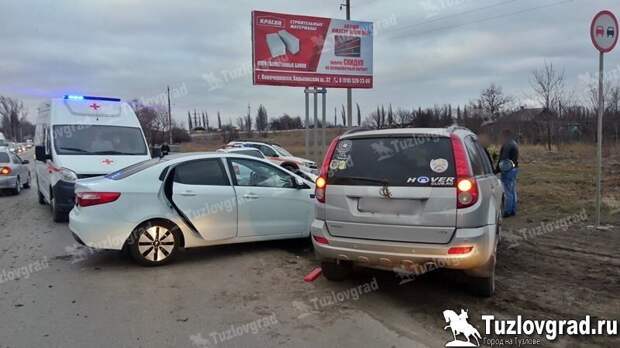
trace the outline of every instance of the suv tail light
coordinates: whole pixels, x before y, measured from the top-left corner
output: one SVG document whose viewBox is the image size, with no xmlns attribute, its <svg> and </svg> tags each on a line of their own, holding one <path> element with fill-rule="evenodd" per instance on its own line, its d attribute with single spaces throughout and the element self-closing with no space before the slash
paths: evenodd
<svg viewBox="0 0 620 348">
<path fill-rule="evenodd" d="M 76 195 L 76 202 L 78 206 L 83 207 L 91 206 L 109 203 L 116 201 L 120 197 L 121 193 L 117 192 L 78 192 Z"/>
<path fill-rule="evenodd" d="M 455 163 L 456 168 L 457 208 L 466 208 L 472 206 L 477 202 L 479 194 L 477 183 L 474 177 L 464 145 L 461 139 L 457 135 L 453 134 L 451 136 L 451 140 Z"/>
<path fill-rule="evenodd" d="M 10 175 L 12 171 L 10 167 L 1 167 L 0 170 L 0 175 L 4 175 L 6 176 Z"/>
<path fill-rule="evenodd" d="M 339 137 L 335 137 L 332 141 L 329 146 L 323 160 L 321 167 L 319 176 L 315 183 L 315 196 L 318 201 L 325 204 L 327 182 L 329 170 L 330 163 L 334 153 L 337 145 L 339 141 Z"/>
</svg>

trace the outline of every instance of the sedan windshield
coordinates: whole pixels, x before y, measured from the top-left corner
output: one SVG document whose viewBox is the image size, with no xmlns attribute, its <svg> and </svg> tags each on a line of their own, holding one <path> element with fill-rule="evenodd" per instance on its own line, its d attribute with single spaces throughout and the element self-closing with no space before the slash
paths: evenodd
<svg viewBox="0 0 620 348">
<path fill-rule="evenodd" d="M 146 145 L 140 128 L 134 127 L 106 126 L 94 125 L 56 125 L 53 130 L 54 136 L 54 143 L 57 154 L 68 155 L 147 155 L 147 150 Z"/>
<path fill-rule="evenodd" d="M 293 157 L 293 155 L 289 152 L 283 148 L 279 146 L 275 145 L 272 146 L 282 155 L 288 157 Z"/>
</svg>

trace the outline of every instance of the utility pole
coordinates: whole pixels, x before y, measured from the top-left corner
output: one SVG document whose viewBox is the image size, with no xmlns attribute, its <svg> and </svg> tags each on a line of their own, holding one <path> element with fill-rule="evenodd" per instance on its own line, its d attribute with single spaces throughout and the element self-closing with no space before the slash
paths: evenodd
<svg viewBox="0 0 620 348">
<path fill-rule="evenodd" d="M 351 88 L 347 88 L 347 124 L 343 126 L 351 128 L 352 126 L 352 90 Z M 346 7 L 346 19 L 350 21 L 350 10 L 351 6 L 350 4 L 350 0 L 346 0 L 346 3 L 340 5 L 340 7 L 341 11 L 343 7 Z"/>
<path fill-rule="evenodd" d="M 168 112 L 168 120 L 169 126 L 168 124 L 169 140 L 169 144 L 171 145 L 173 144 L 172 129 L 172 121 L 171 112 L 170 93 L 170 88 L 171 87 L 167 86 L 167 92 Z"/>
</svg>

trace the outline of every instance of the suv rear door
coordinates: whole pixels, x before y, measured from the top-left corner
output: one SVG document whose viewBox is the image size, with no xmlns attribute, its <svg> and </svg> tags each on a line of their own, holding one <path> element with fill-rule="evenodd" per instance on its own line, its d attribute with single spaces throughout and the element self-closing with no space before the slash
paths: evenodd
<svg viewBox="0 0 620 348">
<path fill-rule="evenodd" d="M 455 169 L 450 137 L 431 134 L 384 135 L 380 136 L 368 137 L 356 136 L 344 138 L 338 143 L 330 164 L 326 190 L 325 217 L 329 231 L 333 236 L 377 240 L 428 243 L 448 243 L 454 233 L 456 222 L 456 206 Z"/>
</svg>

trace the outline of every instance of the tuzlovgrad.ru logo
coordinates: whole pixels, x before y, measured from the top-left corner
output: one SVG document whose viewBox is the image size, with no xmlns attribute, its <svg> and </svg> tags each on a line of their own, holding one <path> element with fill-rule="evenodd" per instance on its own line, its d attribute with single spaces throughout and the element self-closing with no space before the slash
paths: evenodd
<svg viewBox="0 0 620 348">
<path fill-rule="evenodd" d="M 446 343 L 445 347 L 478 347 L 482 344 L 490 346 L 510 346 L 541 345 L 545 338 L 549 341 L 554 341 L 562 336 L 613 336 L 618 335 L 618 320 L 592 319 L 589 314 L 580 319 L 554 320 L 544 320 L 526 319 L 519 315 L 514 319 L 500 319 L 492 315 L 482 315 L 481 319 L 484 323 L 484 336 L 480 335 L 479 328 L 469 324 L 469 312 L 461 308 L 460 313 L 452 310 L 443 310 L 443 316 L 447 325 L 443 328 L 452 334 L 452 340 Z"/>
</svg>

